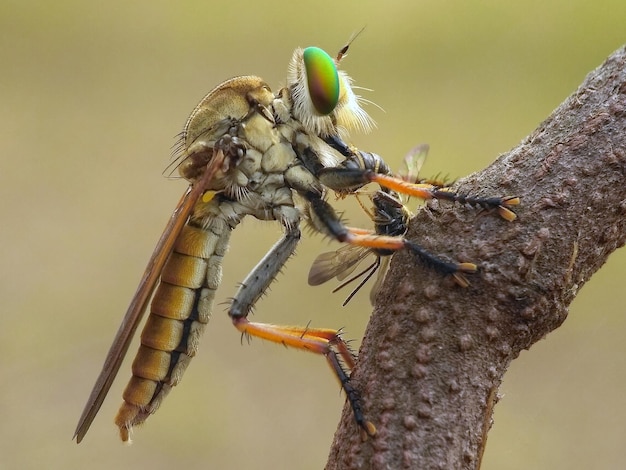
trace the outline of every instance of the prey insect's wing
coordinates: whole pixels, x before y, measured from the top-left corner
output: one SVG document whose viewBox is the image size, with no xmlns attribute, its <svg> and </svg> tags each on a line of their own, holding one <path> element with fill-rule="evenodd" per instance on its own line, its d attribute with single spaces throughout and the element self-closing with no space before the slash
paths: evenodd
<svg viewBox="0 0 626 470">
<path fill-rule="evenodd" d="M 421 144 L 412 148 L 405 156 L 403 160 L 404 166 L 400 173 L 400 177 L 404 180 L 411 183 L 417 182 L 419 179 L 419 173 L 426 159 L 429 149 L 429 144 Z"/>
<path fill-rule="evenodd" d="M 79 444 L 87 432 L 102 404 L 117 374 L 150 298 L 158 281 L 163 268 L 183 227 L 186 223 L 196 203 L 223 162 L 224 156 L 222 151 L 215 152 L 202 177 L 193 185 L 189 187 L 179 202 L 163 232 L 153 252 L 139 284 L 110 348 L 101 371 L 92 390 L 78 423 L 73 437 Z"/>
<path fill-rule="evenodd" d="M 319 285 L 326 282 L 334 277 L 343 282 L 333 290 L 333 294 L 360 278 L 365 276 L 362 280 L 346 299 L 343 304 L 344 307 L 353 297 L 374 274 L 378 270 L 379 272 L 370 296 L 372 304 L 384 277 L 388 262 L 387 257 L 381 257 L 370 249 L 352 245 L 347 245 L 333 252 L 326 252 L 318 256 L 312 265 L 309 274 L 309 285 Z M 374 262 L 356 274 L 349 278 L 361 261 L 372 254 L 377 257 Z M 378 269 L 382 267 L 382 271 Z"/>
<path fill-rule="evenodd" d="M 361 247 L 353 245 L 346 245 L 335 251 L 322 253 L 315 259 L 310 269 L 308 280 L 309 285 L 314 286 L 320 285 L 335 277 L 340 281 L 346 279 L 354 270 L 359 263 L 366 257 L 371 254 L 371 250 Z"/>
</svg>

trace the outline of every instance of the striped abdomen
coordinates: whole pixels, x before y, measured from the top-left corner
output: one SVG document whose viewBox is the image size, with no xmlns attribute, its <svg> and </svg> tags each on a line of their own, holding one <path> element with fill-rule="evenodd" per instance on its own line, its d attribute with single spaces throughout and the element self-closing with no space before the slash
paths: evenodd
<svg viewBox="0 0 626 470">
<path fill-rule="evenodd" d="M 222 259 L 227 249 L 231 228 L 215 219 L 206 230 L 188 223 L 183 229 L 161 274 L 161 279 L 151 303 L 150 314 L 141 335 L 141 345 L 132 366 L 133 375 L 123 394 L 124 401 L 114 421 L 120 429 L 120 435 L 123 441 L 128 441 L 132 426 L 144 422 L 149 415 L 154 413 L 171 388 L 178 384 L 188 364 L 197 351 L 200 337 L 210 317 L 216 290 L 220 283 Z"/>
</svg>

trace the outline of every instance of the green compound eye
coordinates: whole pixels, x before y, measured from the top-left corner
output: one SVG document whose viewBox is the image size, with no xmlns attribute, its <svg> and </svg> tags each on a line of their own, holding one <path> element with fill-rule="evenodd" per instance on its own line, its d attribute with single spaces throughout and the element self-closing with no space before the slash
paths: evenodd
<svg viewBox="0 0 626 470">
<path fill-rule="evenodd" d="M 310 97 L 315 108 L 320 114 L 325 115 L 330 114 L 336 106 L 339 98 L 339 79 L 337 70 L 334 61 L 326 52 L 319 48 L 315 47 L 309 47 L 304 49 L 303 56 L 307 78 L 307 85 Z"/>
</svg>

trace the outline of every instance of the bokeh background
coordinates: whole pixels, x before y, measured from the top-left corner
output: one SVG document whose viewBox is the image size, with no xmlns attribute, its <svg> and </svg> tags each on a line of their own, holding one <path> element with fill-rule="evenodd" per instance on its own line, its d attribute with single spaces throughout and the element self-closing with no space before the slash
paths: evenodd
<svg viewBox="0 0 626 470">
<path fill-rule="evenodd" d="M 529 133 L 613 51 L 626 42 L 624 0 L 593 2 L 579 0 L 507 2 L 421 1 L 298 2 L 277 0 L 264 2 L 164 1 L 107 2 L 3 0 L 0 4 L 0 213 L 0 469 L 220 468 L 322 469 L 344 399 L 322 359 L 256 341 L 242 345 L 222 306 L 218 307 L 199 352 L 181 385 L 168 398 L 161 410 L 135 433 L 133 446 L 120 445 L 112 420 L 131 367 L 127 361 L 84 442 L 78 447 L 70 437 L 116 330 L 160 232 L 186 185 L 163 177 L 173 143 L 189 112 L 211 87 L 236 74 L 258 74 L 278 90 L 294 47 L 317 44 L 334 54 L 356 30 L 367 25 L 342 66 L 367 90 L 361 93 L 382 108 L 367 107 L 379 126 L 373 134 L 352 136 L 355 144 L 383 155 L 397 169 L 405 152 L 417 143 L 429 142 L 432 152 L 422 173 L 461 176 L 480 169 Z M 564 325 L 513 363 L 504 383 L 484 461 L 484 469 L 553 469 L 622 468 L 626 438 L 626 332 L 624 276 L 626 253 L 619 251 L 579 294 Z M 308 288 L 305 274 L 317 253 L 337 247 L 324 239 L 306 236 L 296 256 L 255 311 L 257 320 L 343 327 L 351 338 L 361 338 L 371 309 L 364 292 L 342 309 L 343 294 L 330 294 L 331 286 Z M 281 233 L 278 225 L 248 220 L 235 231 L 218 302 L 233 295 L 237 284 Z M 346 215 L 353 224 L 369 224 L 361 209 L 353 206 Z"/>
</svg>

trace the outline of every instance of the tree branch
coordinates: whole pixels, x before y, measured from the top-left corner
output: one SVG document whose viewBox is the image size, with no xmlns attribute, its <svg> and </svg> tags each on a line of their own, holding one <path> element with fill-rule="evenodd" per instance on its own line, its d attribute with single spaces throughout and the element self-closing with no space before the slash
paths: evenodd
<svg viewBox="0 0 626 470">
<path fill-rule="evenodd" d="M 416 258 L 406 252 L 395 255 L 363 341 L 359 361 L 352 380 L 361 391 L 367 416 L 378 428 L 377 436 L 363 441 L 354 423 L 350 409 L 346 406 L 329 455 L 327 469 L 408 468 L 434 469 L 479 468 L 502 377 L 513 359 L 566 320 L 569 305 L 585 282 L 603 265 L 610 253 L 624 244 L 626 235 L 626 47 L 613 53 L 602 66 L 588 75 L 580 88 L 528 137 L 486 169 L 457 182 L 457 191 L 473 195 L 520 195 L 523 204 L 516 209 L 519 219 L 509 224 L 494 214 L 478 214 L 472 210 L 433 202 L 412 220 L 408 236 L 436 253 L 444 253 L 457 260 L 477 262 L 481 271 L 470 278 L 471 286 L 465 290 L 428 269 L 416 266 Z"/>
</svg>

